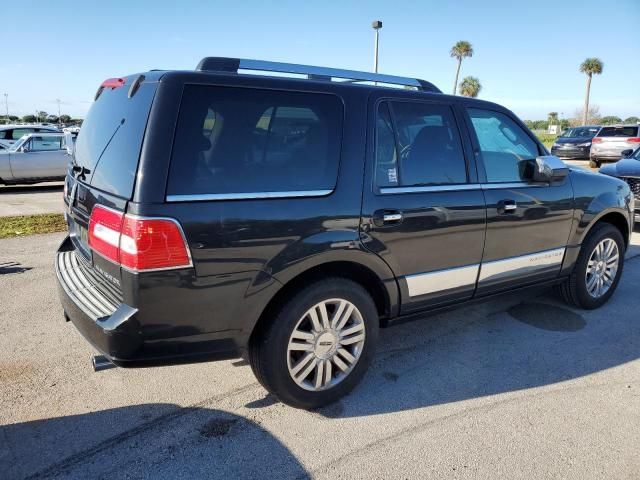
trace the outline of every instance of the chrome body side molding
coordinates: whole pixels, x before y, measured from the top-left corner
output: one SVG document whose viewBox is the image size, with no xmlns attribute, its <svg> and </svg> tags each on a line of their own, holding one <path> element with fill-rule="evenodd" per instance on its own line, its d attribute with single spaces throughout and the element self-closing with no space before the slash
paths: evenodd
<svg viewBox="0 0 640 480">
<path fill-rule="evenodd" d="M 445 290 L 466 286 L 471 286 L 475 284 L 480 266 L 479 264 L 466 266 L 443 270 L 411 275 L 404 277 L 407 283 L 409 294 L 412 297 Z"/>
<path fill-rule="evenodd" d="M 405 277 L 410 297 L 414 297 L 461 287 L 474 285 L 477 281 L 480 285 L 484 282 L 504 279 L 529 274 L 533 274 L 540 270 L 552 267 L 561 268 L 566 248 L 562 247 L 536 253 L 460 267 L 423 273 L 412 274 Z"/>
<path fill-rule="evenodd" d="M 481 284 L 483 281 L 496 280 L 524 274 L 534 273 L 539 270 L 554 266 L 560 267 L 561 266 L 566 248 L 562 247 L 531 254 L 487 262 L 482 263 L 478 280 Z"/>
</svg>

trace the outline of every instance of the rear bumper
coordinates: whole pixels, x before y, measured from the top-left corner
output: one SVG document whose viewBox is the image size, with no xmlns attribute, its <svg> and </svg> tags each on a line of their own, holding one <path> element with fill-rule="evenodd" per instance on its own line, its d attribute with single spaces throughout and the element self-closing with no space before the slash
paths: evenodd
<svg viewBox="0 0 640 480">
<path fill-rule="evenodd" d="M 86 274 L 80 261 L 76 258 L 71 240 L 67 237 L 57 251 L 55 265 L 59 296 L 67 320 L 71 322 L 89 343 L 114 364 L 121 367 L 140 367 L 155 366 L 237 358 L 241 353 L 231 332 L 217 332 L 213 334 L 195 335 L 175 338 L 145 339 L 144 330 L 137 318 L 138 310 L 110 295 L 96 283 L 96 278 Z"/>
<path fill-rule="evenodd" d="M 590 159 L 594 161 L 607 162 L 614 162 L 619 160 L 622 158 L 621 154 L 607 153 L 602 153 L 594 152 L 592 151 L 590 155 Z"/>
</svg>

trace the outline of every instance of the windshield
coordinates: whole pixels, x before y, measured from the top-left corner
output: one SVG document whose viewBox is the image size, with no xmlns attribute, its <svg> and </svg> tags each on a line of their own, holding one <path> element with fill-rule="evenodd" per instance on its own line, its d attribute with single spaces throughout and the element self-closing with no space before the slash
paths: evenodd
<svg viewBox="0 0 640 480">
<path fill-rule="evenodd" d="M 599 128 L 595 127 L 577 127 L 575 128 L 571 128 L 564 132 L 560 137 L 567 138 L 593 138 L 598 132 Z"/>
</svg>

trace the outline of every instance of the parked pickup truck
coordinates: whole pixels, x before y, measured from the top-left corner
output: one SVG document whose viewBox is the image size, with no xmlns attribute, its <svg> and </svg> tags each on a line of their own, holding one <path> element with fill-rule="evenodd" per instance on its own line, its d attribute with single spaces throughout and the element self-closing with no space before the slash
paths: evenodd
<svg viewBox="0 0 640 480">
<path fill-rule="evenodd" d="M 0 184 L 21 184 L 36 183 L 44 181 L 63 180 L 65 176 L 73 145 L 71 134 L 41 132 L 24 135 L 8 149 L 0 150 Z"/>
</svg>

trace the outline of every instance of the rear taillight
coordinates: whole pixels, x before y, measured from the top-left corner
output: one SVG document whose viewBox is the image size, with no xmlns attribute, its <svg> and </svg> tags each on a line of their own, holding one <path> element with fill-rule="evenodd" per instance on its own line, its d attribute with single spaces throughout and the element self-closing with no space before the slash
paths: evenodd
<svg viewBox="0 0 640 480">
<path fill-rule="evenodd" d="M 640 137 L 631 137 L 626 139 L 627 142 L 638 143 L 640 143 Z"/>
<path fill-rule="evenodd" d="M 93 208 L 89 224 L 89 244 L 94 251 L 130 270 L 138 272 L 145 271 L 184 268 L 192 266 L 187 245 L 179 223 L 172 219 L 139 217 L 118 212 L 98 205 Z"/>
<path fill-rule="evenodd" d="M 600 137 L 593 137 L 592 139 L 592 143 L 598 143 L 602 142 L 602 138 Z"/>
</svg>

